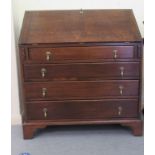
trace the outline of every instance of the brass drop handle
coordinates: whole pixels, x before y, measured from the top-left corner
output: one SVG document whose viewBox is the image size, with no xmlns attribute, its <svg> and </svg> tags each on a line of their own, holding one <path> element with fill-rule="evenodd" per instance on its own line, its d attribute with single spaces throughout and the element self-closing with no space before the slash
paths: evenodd
<svg viewBox="0 0 155 155">
<path fill-rule="evenodd" d="M 113 50 L 113 57 L 115 60 L 118 56 L 117 52 L 119 51 L 117 50 Z"/>
<path fill-rule="evenodd" d="M 51 60 L 51 55 L 53 54 L 49 51 L 47 51 L 46 54 L 46 60 L 49 61 Z"/>
<path fill-rule="evenodd" d="M 47 113 L 48 109 L 47 108 L 43 108 L 43 112 L 45 119 L 47 117 Z"/>
<path fill-rule="evenodd" d="M 124 75 L 124 67 L 120 67 L 120 72 L 122 78 Z"/>
<path fill-rule="evenodd" d="M 122 113 L 123 108 L 120 106 L 118 108 L 118 115 L 120 116 Z"/>
<path fill-rule="evenodd" d="M 47 72 L 48 71 L 44 68 L 42 68 L 41 71 L 42 78 L 44 78 Z"/>
<path fill-rule="evenodd" d="M 47 88 L 42 88 L 42 96 L 45 97 L 47 93 Z"/>
<path fill-rule="evenodd" d="M 124 87 L 123 86 L 119 86 L 120 94 L 121 95 L 123 95 L 123 89 Z"/>
</svg>

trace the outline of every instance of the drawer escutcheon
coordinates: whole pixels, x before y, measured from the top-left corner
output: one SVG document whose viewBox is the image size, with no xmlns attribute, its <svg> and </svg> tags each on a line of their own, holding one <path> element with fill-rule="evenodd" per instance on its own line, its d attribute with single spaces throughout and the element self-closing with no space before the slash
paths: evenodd
<svg viewBox="0 0 155 155">
<path fill-rule="evenodd" d="M 117 55 L 118 51 L 119 50 L 113 50 L 113 57 L 115 60 L 118 56 L 118 53 Z"/>
<path fill-rule="evenodd" d="M 120 86 L 119 87 L 120 91 L 120 95 L 123 95 L 123 91 L 124 87 L 122 85 Z"/>
<path fill-rule="evenodd" d="M 47 93 L 47 88 L 42 88 L 42 96 L 45 97 Z"/>
<path fill-rule="evenodd" d="M 45 118 L 47 118 L 47 113 L 48 109 L 47 108 L 43 108 L 43 113 Z"/>
<path fill-rule="evenodd" d="M 41 74 L 42 78 L 44 78 L 47 72 L 48 71 L 44 68 L 41 68 Z"/>
<path fill-rule="evenodd" d="M 124 75 L 124 67 L 122 66 L 120 68 L 120 72 L 122 78 Z"/>
<path fill-rule="evenodd" d="M 122 106 L 119 106 L 118 109 L 118 115 L 120 116 L 122 114 L 122 110 L 123 110 Z"/>
<path fill-rule="evenodd" d="M 46 60 L 49 61 L 51 60 L 51 55 L 53 54 L 49 51 L 47 51 L 46 54 Z"/>
</svg>

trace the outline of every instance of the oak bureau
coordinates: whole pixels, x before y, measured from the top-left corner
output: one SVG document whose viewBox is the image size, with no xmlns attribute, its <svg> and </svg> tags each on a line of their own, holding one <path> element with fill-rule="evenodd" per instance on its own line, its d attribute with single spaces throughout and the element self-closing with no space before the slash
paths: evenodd
<svg viewBox="0 0 155 155">
<path fill-rule="evenodd" d="M 142 39 L 134 16 L 132 10 L 69 10 L 63 11 L 26 11 L 23 22 L 19 43 L 20 75 L 19 73 L 20 85 L 21 102 L 20 106 L 22 118 L 23 131 L 24 139 L 28 139 L 32 138 L 36 130 L 51 125 L 77 125 L 100 124 L 120 124 L 131 128 L 134 135 L 140 136 L 142 133 L 143 122 L 141 118 L 141 99 L 142 43 Z"/>
</svg>

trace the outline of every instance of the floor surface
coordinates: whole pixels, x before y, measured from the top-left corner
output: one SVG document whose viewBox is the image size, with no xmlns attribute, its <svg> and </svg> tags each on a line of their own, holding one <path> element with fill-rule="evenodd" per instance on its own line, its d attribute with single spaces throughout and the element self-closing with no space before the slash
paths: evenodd
<svg viewBox="0 0 155 155">
<path fill-rule="evenodd" d="M 144 143 L 143 140 L 144 140 L 143 136 L 139 137 L 133 136 L 130 129 L 122 127 L 118 125 L 103 125 L 101 126 L 63 126 L 49 127 L 43 130 L 39 130 L 35 135 L 35 137 L 31 140 L 23 140 L 22 133 L 22 126 L 12 126 L 12 155 L 143 155 L 144 153 L 143 147 Z M 30 153 L 28 154 L 22 154 L 24 153 Z"/>
</svg>

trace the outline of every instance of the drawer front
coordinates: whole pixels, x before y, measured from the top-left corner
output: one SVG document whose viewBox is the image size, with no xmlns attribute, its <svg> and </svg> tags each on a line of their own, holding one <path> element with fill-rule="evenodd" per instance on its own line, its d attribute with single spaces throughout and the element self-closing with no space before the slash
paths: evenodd
<svg viewBox="0 0 155 155">
<path fill-rule="evenodd" d="M 68 119 L 72 120 L 81 119 L 109 119 L 137 117 L 138 115 L 138 102 L 135 98 L 135 100 L 89 100 L 83 101 L 85 100 L 79 101 L 66 101 L 40 102 L 35 103 L 31 102 L 32 103 L 27 103 L 27 115 L 29 120 L 63 120 Z"/>
<path fill-rule="evenodd" d="M 134 46 L 96 46 L 94 47 L 69 47 L 51 48 L 30 48 L 29 51 L 29 62 L 36 63 L 36 62 L 41 63 L 50 63 L 61 62 L 65 61 L 72 62 L 79 61 L 77 62 L 84 61 L 90 61 L 108 59 L 116 60 L 119 59 L 133 59 L 134 57 Z"/>
<path fill-rule="evenodd" d="M 51 82 L 33 82 L 35 83 L 29 82 L 25 83 L 25 95 L 27 100 L 55 100 L 74 99 L 84 99 L 113 98 L 124 98 L 129 97 L 127 98 L 138 96 L 138 93 L 139 81 L 137 80 L 110 80 L 108 81 L 71 81 Z"/>
<path fill-rule="evenodd" d="M 74 64 L 52 64 L 38 65 L 32 64 L 34 65 L 25 65 L 24 68 L 24 75 L 26 80 L 29 81 L 33 81 L 58 80 L 90 80 L 97 79 L 95 80 L 110 79 L 139 79 L 139 64 L 138 62 L 132 63 L 134 62 L 128 63 L 94 63 L 88 64 L 84 63 Z"/>
</svg>

